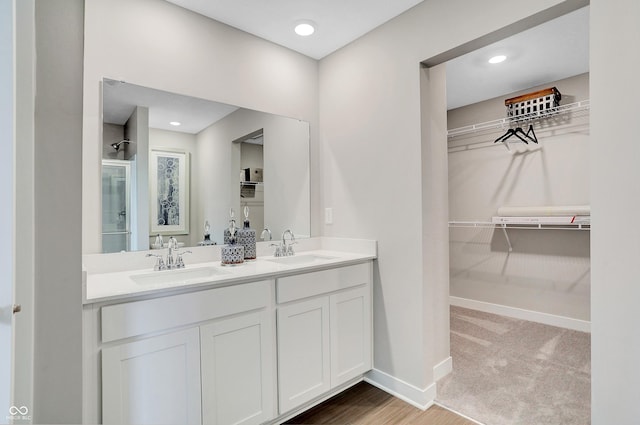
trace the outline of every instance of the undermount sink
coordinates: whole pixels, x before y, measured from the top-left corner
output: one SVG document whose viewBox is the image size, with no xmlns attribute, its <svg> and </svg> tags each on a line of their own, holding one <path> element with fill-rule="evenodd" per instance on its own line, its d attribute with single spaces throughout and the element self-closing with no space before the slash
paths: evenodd
<svg viewBox="0 0 640 425">
<path fill-rule="evenodd" d="M 131 276 L 131 279 L 138 284 L 142 285 L 153 284 L 159 285 L 166 284 L 183 284 L 188 283 L 191 281 L 200 280 L 227 273 L 228 272 L 212 267 L 200 267 L 198 268 L 185 268 L 181 269 L 157 271 L 141 274 Z"/>
<path fill-rule="evenodd" d="M 336 257 L 323 255 L 311 254 L 303 254 L 301 255 L 297 255 L 282 257 L 275 257 L 266 260 L 268 261 L 285 265 L 304 265 L 324 262 L 335 259 Z"/>
</svg>

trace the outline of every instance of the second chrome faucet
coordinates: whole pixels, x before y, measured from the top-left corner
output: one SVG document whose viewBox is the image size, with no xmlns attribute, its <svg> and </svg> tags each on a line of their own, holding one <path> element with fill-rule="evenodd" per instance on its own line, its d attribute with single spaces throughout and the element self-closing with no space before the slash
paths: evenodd
<svg viewBox="0 0 640 425">
<path fill-rule="evenodd" d="M 148 253 L 145 257 L 156 257 L 157 259 L 154 269 L 155 271 L 166 270 L 184 268 L 185 266 L 183 258 L 182 259 L 183 254 L 190 254 L 192 251 L 179 251 L 178 242 L 176 238 L 172 236 L 169 240 L 167 244 L 168 250 L 166 258 L 166 261 L 164 261 L 161 255 L 157 254 Z"/>
<path fill-rule="evenodd" d="M 283 232 L 282 236 L 282 240 L 280 244 L 270 244 L 276 247 L 274 254 L 275 257 L 290 256 L 296 255 L 292 246 L 297 243 L 294 235 L 290 229 L 288 229 Z M 286 235 L 290 235 L 289 243 L 287 243 Z"/>
</svg>

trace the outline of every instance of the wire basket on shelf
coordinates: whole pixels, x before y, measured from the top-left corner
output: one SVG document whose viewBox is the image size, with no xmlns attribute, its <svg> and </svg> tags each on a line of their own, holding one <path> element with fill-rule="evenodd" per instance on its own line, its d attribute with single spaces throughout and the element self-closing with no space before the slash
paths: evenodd
<svg viewBox="0 0 640 425">
<path fill-rule="evenodd" d="M 561 94 L 556 87 L 553 87 L 511 98 L 505 100 L 505 104 L 507 111 L 507 117 L 513 120 L 522 120 L 535 118 L 549 115 L 554 113 L 554 109 L 558 107 L 561 99 Z"/>
</svg>

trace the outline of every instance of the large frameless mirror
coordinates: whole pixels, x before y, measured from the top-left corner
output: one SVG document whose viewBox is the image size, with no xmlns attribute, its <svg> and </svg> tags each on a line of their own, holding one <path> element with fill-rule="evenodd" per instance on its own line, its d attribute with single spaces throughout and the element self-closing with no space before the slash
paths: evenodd
<svg viewBox="0 0 640 425">
<path fill-rule="evenodd" d="M 260 235 L 266 227 L 276 239 L 288 228 L 298 237 L 310 237 L 309 146 L 309 124 L 299 120 L 163 91 L 110 79 L 103 79 L 102 163 L 102 229 L 97 229 L 96 236 L 102 238 L 102 252 L 146 250 L 157 246 L 156 242 L 161 238 L 165 243 L 170 235 L 176 237 L 182 246 L 196 246 L 205 243 L 205 224 L 209 225 L 210 241 L 222 245 L 224 229 L 229 225 L 230 209 L 235 212 L 235 221 L 240 226 L 244 220 L 244 207 L 248 206 L 250 226 Z"/>
</svg>

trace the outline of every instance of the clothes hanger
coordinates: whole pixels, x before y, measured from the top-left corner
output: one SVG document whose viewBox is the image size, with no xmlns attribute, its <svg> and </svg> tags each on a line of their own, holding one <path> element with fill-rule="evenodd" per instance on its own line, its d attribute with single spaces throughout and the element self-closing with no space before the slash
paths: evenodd
<svg viewBox="0 0 640 425">
<path fill-rule="evenodd" d="M 533 125 L 530 124 L 527 132 L 525 133 L 521 126 L 514 129 L 510 128 L 501 136 L 496 139 L 494 143 L 500 142 L 504 142 L 508 139 L 515 135 L 519 139 L 526 144 L 529 144 L 529 141 L 538 144 L 538 141 L 534 131 Z"/>
<path fill-rule="evenodd" d="M 527 132 L 525 133 L 523 129 L 519 127 L 515 129 L 515 133 L 520 139 L 524 141 L 523 137 L 528 140 L 534 143 L 538 144 L 538 141 L 534 131 L 534 128 L 532 124 L 530 124 Z M 522 137 L 519 136 L 522 135 Z"/>
<path fill-rule="evenodd" d="M 528 144 L 528 142 L 527 138 L 522 137 L 517 131 L 517 129 L 509 128 L 505 133 L 494 141 L 494 143 L 500 142 L 504 142 L 510 138 L 515 135 L 517 137 L 526 144 Z M 523 134 L 525 134 L 520 127 L 518 127 Z"/>
</svg>

